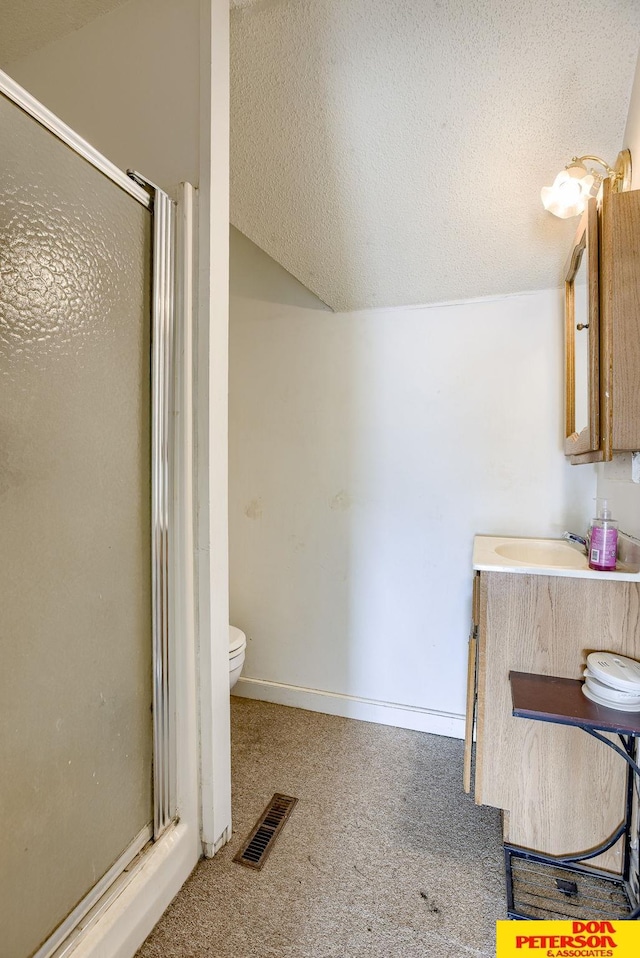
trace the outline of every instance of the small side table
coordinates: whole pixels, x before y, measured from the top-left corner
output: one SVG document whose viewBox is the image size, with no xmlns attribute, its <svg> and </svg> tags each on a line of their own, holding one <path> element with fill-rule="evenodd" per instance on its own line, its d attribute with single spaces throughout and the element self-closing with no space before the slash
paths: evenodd
<svg viewBox="0 0 640 958">
<path fill-rule="evenodd" d="M 621 711 L 598 705 L 583 696 L 581 680 L 511 671 L 510 676 L 514 716 L 577 727 L 616 751 L 628 764 L 625 817 L 616 831 L 596 848 L 586 852 L 557 856 L 551 856 L 506 843 L 504 847 L 507 884 L 507 908 L 509 919 L 559 919 L 627 920 L 640 918 L 640 906 L 630 880 L 631 858 L 631 832 L 634 780 L 640 782 L 640 768 L 635 760 L 635 743 L 640 734 L 640 712 Z M 583 864 L 620 842 L 624 842 L 623 873 L 619 876 Z M 620 745 L 603 736 L 603 732 L 618 733 Z"/>
</svg>

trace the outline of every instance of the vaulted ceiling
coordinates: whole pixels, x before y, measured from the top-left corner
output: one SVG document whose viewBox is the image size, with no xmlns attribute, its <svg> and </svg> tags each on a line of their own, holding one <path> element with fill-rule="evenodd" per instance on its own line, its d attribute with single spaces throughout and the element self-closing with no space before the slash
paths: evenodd
<svg viewBox="0 0 640 958">
<path fill-rule="evenodd" d="M 538 192 L 575 153 L 597 153 L 612 163 L 621 146 L 640 37 L 639 0 L 385 0 L 231 0 L 231 218 L 234 225 L 332 307 L 339 310 L 438 302 L 557 286 L 575 222 L 555 219 L 541 208 Z M 0 63 L 11 63 L 121 5 L 127 0 L 1 0 Z"/>
<path fill-rule="evenodd" d="M 640 4 L 635 0 L 381 0 L 232 0 L 231 218 L 234 225 L 336 310 L 429 303 L 557 286 L 576 220 L 561 221 L 542 210 L 538 193 L 574 154 L 595 153 L 613 163 L 621 146 L 640 38 Z"/>
</svg>

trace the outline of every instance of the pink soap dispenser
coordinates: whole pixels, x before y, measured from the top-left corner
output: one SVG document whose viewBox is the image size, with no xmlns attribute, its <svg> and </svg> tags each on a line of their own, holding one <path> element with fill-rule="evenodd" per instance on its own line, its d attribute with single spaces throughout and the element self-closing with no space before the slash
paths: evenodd
<svg viewBox="0 0 640 958">
<path fill-rule="evenodd" d="M 618 531 L 617 524 L 612 518 L 607 499 L 597 499 L 597 516 L 592 520 L 590 533 L 589 560 L 589 567 L 594 570 L 601 571 L 615 571 L 616 567 Z"/>
</svg>

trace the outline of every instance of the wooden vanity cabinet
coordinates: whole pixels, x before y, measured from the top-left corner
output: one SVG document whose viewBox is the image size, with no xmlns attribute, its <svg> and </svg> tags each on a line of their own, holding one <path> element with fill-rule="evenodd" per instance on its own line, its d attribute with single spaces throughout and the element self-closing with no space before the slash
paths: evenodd
<svg viewBox="0 0 640 958">
<path fill-rule="evenodd" d="M 588 228 L 592 253 L 588 262 L 588 316 L 576 315 L 572 283 L 573 267 L 568 267 L 565 299 L 566 357 L 565 392 L 566 424 L 565 453 L 573 464 L 611 460 L 615 451 L 636 451 L 640 449 L 640 403 L 637 398 L 640 379 L 640 190 L 613 192 L 610 180 L 605 180 L 597 210 L 597 221 L 594 229 Z M 589 395 L 588 426 L 578 434 L 574 415 L 576 396 L 581 390 Z M 584 362 L 580 374 L 576 360 L 576 345 L 586 335 L 590 336 L 588 362 Z M 585 226 L 581 223 L 569 263 L 575 262 L 581 242 L 584 246 Z M 588 385 L 579 381 L 585 374 L 589 380 Z"/>
<path fill-rule="evenodd" d="M 510 670 L 581 679 L 587 653 L 600 648 L 640 657 L 640 583 L 494 572 L 477 572 L 477 666 L 474 685 L 477 698 L 475 802 L 504 809 L 504 840 L 549 854 L 560 855 L 593 848 L 616 829 L 624 816 L 625 768 L 617 755 L 579 729 L 513 717 L 509 677 Z M 613 848 L 593 862 L 600 867 L 620 873 L 622 865 L 622 848 Z"/>
</svg>

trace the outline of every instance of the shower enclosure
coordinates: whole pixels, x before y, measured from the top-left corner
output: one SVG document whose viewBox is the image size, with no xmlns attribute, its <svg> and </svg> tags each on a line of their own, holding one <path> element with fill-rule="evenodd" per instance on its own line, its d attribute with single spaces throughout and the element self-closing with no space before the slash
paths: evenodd
<svg viewBox="0 0 640 958">
<path fill-rule="evenodd" d="M 0 958 L 45 958 L 60 948 L 72 929 L 148 842 L 159 837 L 175 815 L 168 592 L 170 464 L 171 358 L 173 330 L 173 202 L 138 176 L 126 177 L 0 73 L 0 573 L 2 660 L 0 671 L 0 810 L 5 827 L 0 855 Z"/>
</svg>

